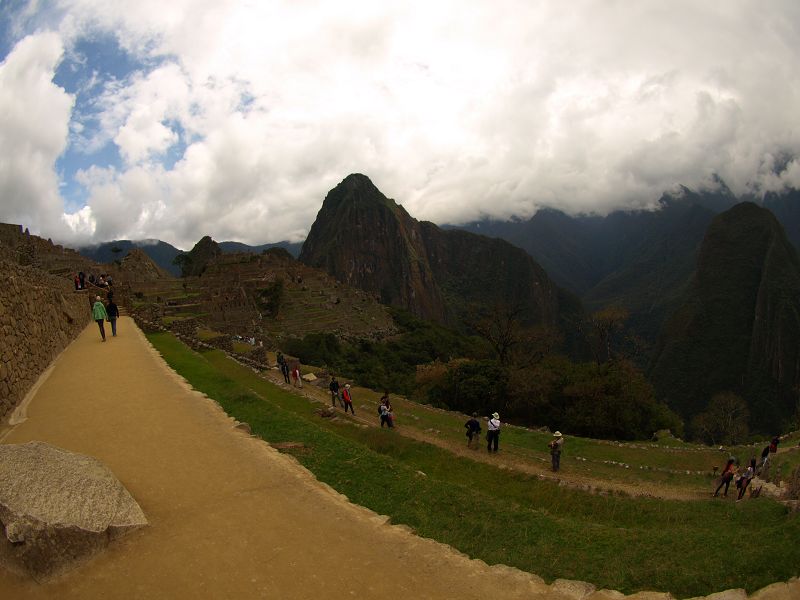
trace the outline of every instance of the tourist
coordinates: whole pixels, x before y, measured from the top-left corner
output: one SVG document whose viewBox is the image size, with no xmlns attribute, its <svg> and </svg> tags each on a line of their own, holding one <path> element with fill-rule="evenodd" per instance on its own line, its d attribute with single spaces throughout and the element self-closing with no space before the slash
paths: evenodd
<svg viewBox="0 0 800 600">
<path fill-rule="evenodd" d="M 550 449 L 552 468 L 552 472 L 557 472 L 560 468 L 560 458 L 564 440 L 560 431 L 556 431 L 553 435 L 554 439 L 550 441 L 548 445 Z"/>
<path fill-rule="evenodd" d="M 481 427 L 479 422 L 477 418 L 478 414 L 477 413 L 473 413 L 471 418 L 464 425 L 467 430 L 466 432 L 466 436 L 468 439 L 467 446 L 471 447 L 474 438 L 477 447 L 479 441 L 479 437 L 481 432 Z"/>
<path fill-rule="evenodd" d="M 75 291 L 77 291 L 81 289 L 81 283 L 79 278 L 77 274 L 75 274 L 73 279 L 74 283 Z"/>
<path fill-rule="evenodd" d="M 731 456 L 727 461 L 720 478 L 720 482 L 713 496 L 717 497 L 720 490 L 724 485 L 724 490 L 723 497 L 727 497 L 728 490 L 735 473 L 735 459 Z"/>
<path fill-rule="evenodd" d="M 295 364 L 294 368 L 292 369 L 291 374 L 295 387 L 302 388 L 302 379 L 299 368 L 299 364 Z"/>
<path fill-rule="evenodd" d="M 117 333 L 117 320 L 119 317 L 119 311 L 117 306 L 114 302 L 110 294 L 109 295 L 108 303 L 106 306 L 106 310 L 111 327 L 112 331 L 112 337 L 116 337 Z"/>
<path fill-rule="evenodd" d="M 108 316 L 105 307 L 102 302 L 100 296 L 96 296 L 95 302 L 92 307 L 92 312 L 93 318 L 97 323 L 104 343 L 106 340 L 104 328 L 104 320 L 108 318 Z"/>
<path fill-rule="evenodd" d="M 755 457 L 752 457 L 749 465 L 740 479 L 738 483 L 739 491 L 737 499 L 737 502 L 742 499 L 747 488 L 751 481 L 755 475 L 756 461 Z"/>
<path fill-rule="evenodd" d="M 329 388 L 331 396 L 332 406 L 336 406 L 337 399 L 343 407 L 344 406 L 339 396 L 339 384 L 335 376 L 331 376 L 331 380 L 329 384 Z"/>
<path fill-rule="evenodd" d="M 287 362 L 284 356 L 281 351 L 278 351 L 277 358 L 277 362 L 280 370 L 284 378 L 286 384 L 290 384 L 290 370 Z"/>
<path fill-rule="evenodd" d="M 346 383 L 342 392 L 342 398 L 344 406 L 345 413 L 347 413 L 348 407 L 354 416 L 354 411 L 352 402 L 351 387 L 349 383 Z"/>
<path fill-rule="evenodd" d="M 499 413 L 495 412 L 489 420 L 487 430 L 487 450 L 489 453 L 498 451 L 499 439 L 501 425 Z"/>
<path fill-rule="evenodd" d="M 386 425 L 391 429 L 393 426 L 393 419 L 391 403 L 390 403 L 388 391 L 385 391 L 384 395 L 381 398 L 378 410 L 380 417 L 381 429 Z"/>
</svg>

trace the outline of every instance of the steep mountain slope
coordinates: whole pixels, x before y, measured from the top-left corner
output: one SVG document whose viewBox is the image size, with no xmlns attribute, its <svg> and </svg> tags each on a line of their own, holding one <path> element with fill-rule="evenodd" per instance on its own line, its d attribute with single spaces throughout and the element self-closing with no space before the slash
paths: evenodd
<svg viewBox="0 0 800 600">
<path fill-rule="evenodd" d="M 527 322 L 557 325 L 561 316 L 559 291 L 542 269 L 523 251 L 504 241 L 456 230 L 444 231 L 431 223 L 415 221 L 403 208 L 384 196 L 365 175 L 349 176 L 327 194 L 299 257 L 302 262 L 325 270 L 346 283 L 379 294 L 384 303 L 406 308 L 418 316 L 452 324 L 468 322 L 475 307 L 499 303 L 521 307 Z"/>
<path fill-rule="evenodd" d="M 716 217 L 709 227 L 700 249 L 693 279 L 678 308 L 666 323 L 653 360 L 650 375 L 660 395 L 685 418 L 702 411 L 714 393 L 732 391 L 745 398 L 750 408 L 752 425 L 763 432 L 777 431 L 794 412 L 797 393 L 794 389 L 800 380 L 800 261 L 779 223 L 770 212 L 751 203 L 742 203 Z"/>
<path fill-rule="evenodd" d="M 763 206 L 771 211 L 783 226 L 787 236 L 796 249 L 800 250 L 800 190 L 793 189 L 780 194 L 772 193 L 768 193 L 763 200 Z"/>
<path fill-rule="evenodd" d="M 584 294 L 583 298 L 588 310 L 596 310 L 608 306 L 621 306 L 629 311 L 630 316 L 627 324 L 645 341 L 654 342 L 667 315 L 674 310 L 687 285 L 694 268 L 698 249 L 714 214 L 703 206 L 689 203 L 663 202 L 661 211 L 641 213 L 630 217 L 629 224 L 635 227 L 636 235 L 628 238 L 630 245 L 620 259 L 621 265 L 606 275 Z"/>
</svg>

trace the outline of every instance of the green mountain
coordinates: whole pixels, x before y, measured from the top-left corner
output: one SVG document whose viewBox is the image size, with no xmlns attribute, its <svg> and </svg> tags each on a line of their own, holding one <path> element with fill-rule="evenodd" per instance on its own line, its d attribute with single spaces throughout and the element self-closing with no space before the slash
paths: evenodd
<svg viewBox="0 0 800 600">
<path fill-rule="evenodd" d="M 223 254 L 219 244 L 213 240 L 210 236 L 204 236 L 189 252 L 181 253 L 176 257 L 175 262 L 180 268 L 182 277 L 193 276 L 201 276 L 206 269 L 209 263 Z"/>
<path fill-rule="evenodd" d="M 650 368 L 650 376 L 659 394 L 674 409 L 687 418 L 703 411 L 714 393 L 730 391 L 742 396 L 749 406 L 752 427 L 765 433 L 779 431 L 794 413 L 800 372 L 800 260 L 772 212 L 751 203 L 742 203 L 716 217 L 708 228 L 699 252 L 694 275 L 676 310 L 665 324 Z"/>
<path fill-rule="evenodd" d="M 462 325 L 475 318 L 475 310 L 496 304 L 519 307 L 523 321 L 558 326 L 571 304 L 529 254 L 507 242 L 457 230 L 443 230 L 430 222 L 417 222 L 399 205 L 384 196 L 365 175 L 354 174 L 349 176 L 327 194 L 300 255 L 301 262 L 324 270 L 344 282 L 376 294 L 386 304 L 405 308 L 417 316 L 453 325 Z"/>
</svg>

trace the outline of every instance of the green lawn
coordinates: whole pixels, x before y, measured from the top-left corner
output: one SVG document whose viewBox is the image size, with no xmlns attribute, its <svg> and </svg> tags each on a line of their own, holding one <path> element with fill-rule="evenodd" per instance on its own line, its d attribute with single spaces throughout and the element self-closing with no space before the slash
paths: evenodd
<svg viewBox="0 0 800 600">
<path fill-rule="evenodd" d="M 669 591 L 678 597 L 689 597 L 741 586 L 751 592 L 770 583 L 798 575 L 800 520 L 779 504 L 764 498 L 740 503 L 717 501 L 680 502 L 587 494 L 528 476 L 456 456 L 432 445 L 417 442 L 389 430 L 356 427 L 346 419 L 321 419 L 313 413 L 317 405 L 267 382 L 216 351 L 196 354 L 167 333 L 147 336 L 169 363 L 196 388 L 218 401 L 230 415 L 251 425 L 253 432 L 269 442 L 301 441 L 306 448 L 295 453 L 298 460 L 318 477 L 359 504 L 414 528 L 419 534 L 446 543 L 475 558 L 515 566 L 550 580 L 560 577 L 590 581 L 596 585 L 630 593 L 641 590 Z M 512 429 L 503 432 L 503 444 L 531 451 L 545 441 L 547 435 Z M 589 440 L 570 439 L 574 452 L 631 452 L 648 461 L 648 449 L 618 447 Z M 420 408 L 414 414 L 424 418 L 461 436 L 461 416 Z M 356 407 L 373 397 L 356 396 Z M 407 408 L 398 406 L 399 415 Z"/>
</svg>

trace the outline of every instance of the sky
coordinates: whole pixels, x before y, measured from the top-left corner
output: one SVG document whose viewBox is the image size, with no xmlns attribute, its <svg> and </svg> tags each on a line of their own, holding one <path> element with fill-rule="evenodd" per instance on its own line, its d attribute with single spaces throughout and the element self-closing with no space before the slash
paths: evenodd
<svg viewBox="0 0 800 600">
<path fill-rule="evenodd" d="M 327 192 L 350 173 L 363 173 L 418 220 L 456 224 L 483 218 L 527 218 L 545 206 L 576 214 L 653 207 L 665 190 L 713 188 L 720 177 L 735 193 L 760 195 L 800 187 L 800 5 L 797 1 L 695 0 L 551 0 L 318 1 L 307 0 L 0 0 L 0 221 L 22 224 L 34 233 L 74 247 L 117 239 L 159 239 L 188 250 L 204 235 L 252 244 L 304 240 Z"/>
</svg>

